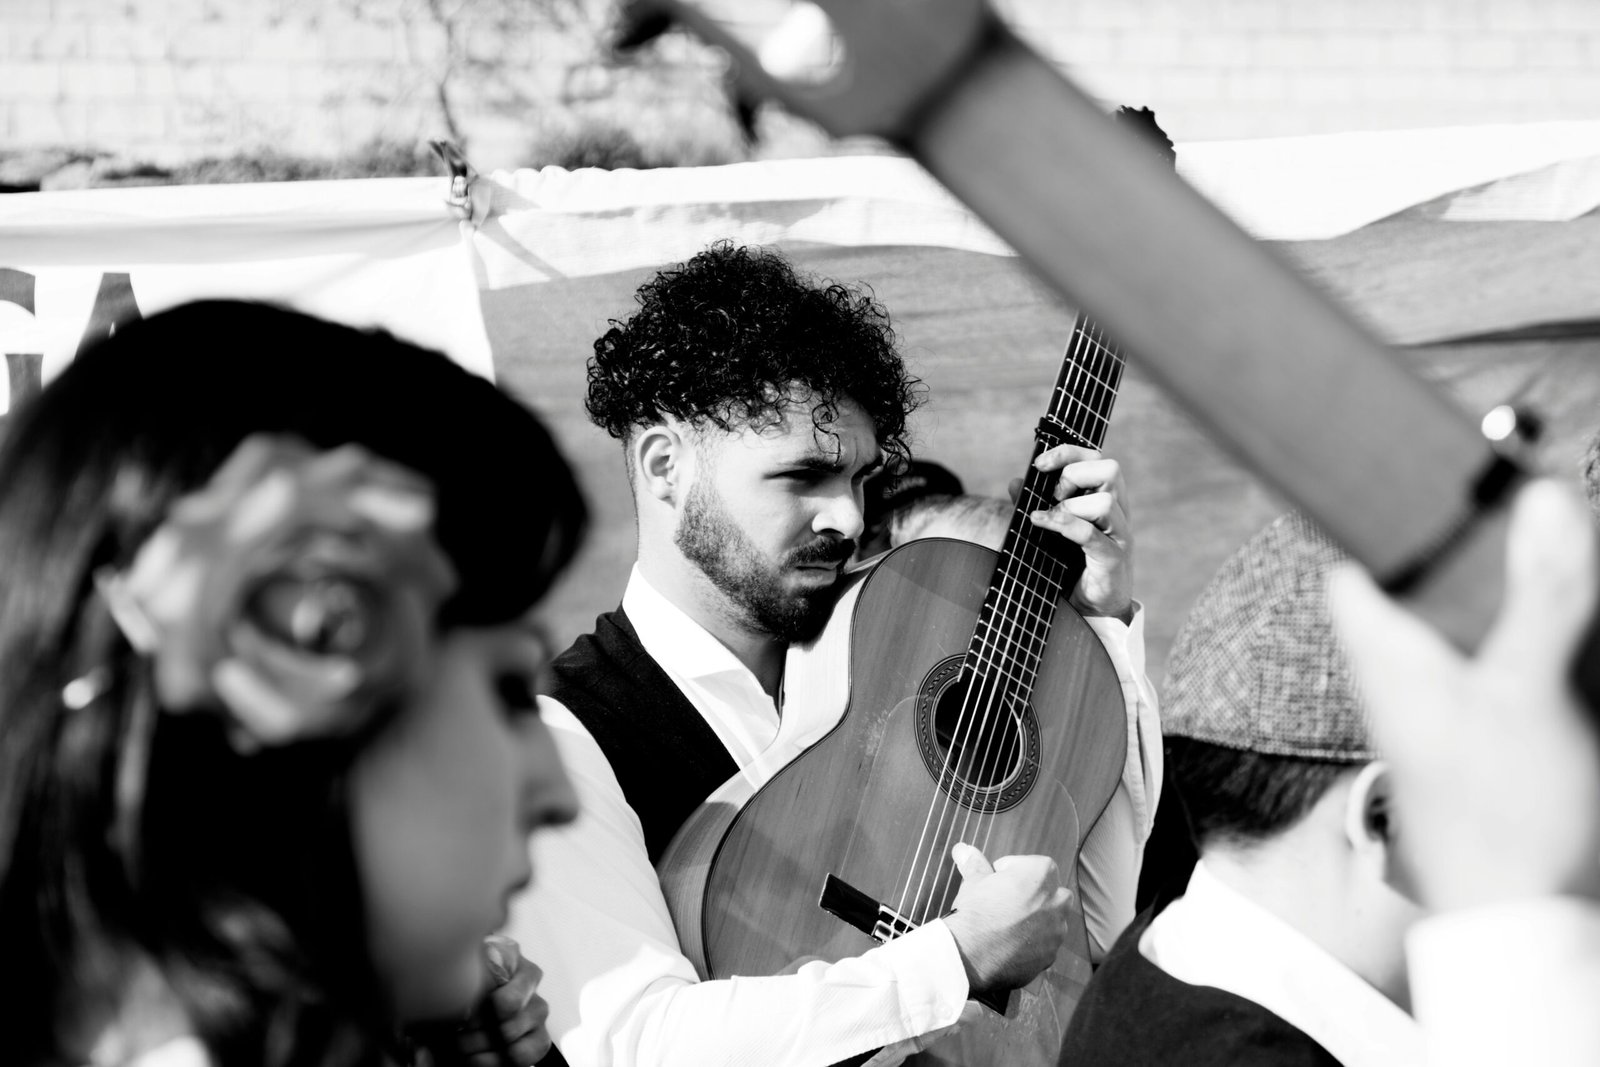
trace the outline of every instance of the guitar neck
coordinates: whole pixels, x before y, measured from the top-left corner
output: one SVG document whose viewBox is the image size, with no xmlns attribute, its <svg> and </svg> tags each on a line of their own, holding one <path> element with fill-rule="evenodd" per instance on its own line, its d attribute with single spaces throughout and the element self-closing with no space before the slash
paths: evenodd
<svg viewBox="0 0 1600 1067">
<path fill-rule="evenodd" d="M 966 662 L 970 671 L 1002 677 L 1019 692 L 1030 692 L 1059 600 L 1075 585 L 1084 565 L 1079 547 L 1033 524 L 1029 514 L 1054 506 L 1055 473 L 1038 471 L 1030 461 L 1047 449 L 1068 443 L 1098 450 L 1103 443 L 1126 363 L 1095 322 L 1080 313 L 1075 323 L 1048 408 L 1036 430 L 1034 448 L 969 649 Z"/>
</svg>

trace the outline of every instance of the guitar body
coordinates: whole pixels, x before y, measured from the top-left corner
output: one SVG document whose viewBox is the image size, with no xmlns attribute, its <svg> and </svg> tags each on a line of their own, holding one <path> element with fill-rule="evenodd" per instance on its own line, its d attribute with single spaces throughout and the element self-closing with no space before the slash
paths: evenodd
<svg viewBox="0 0 1600 1067">
<path fill-rule="evenodd" d="M 996 567 L 997 553 L 967 542 L 935 539 L 911 542 L 886 556 L 851 595 L 815 645 L 788 661 L 786 717 L 808 693 L 842 692 L 840 673 L 848 669 L 848 697 L 838 724 L 752 794 L 741 778 L 731 781 L 686 824 L 661 863 L 662 880 L 685 951 L 708 978 L 774 975 L 809 957 L 833 960 L 863 954 L 878 942 L 818 905 L 828 874 L 920 923 L 945 913 L 959 881 L 948 858 L 950 844 L 965 839 L 993 858 L 1009 854 L 1049 854 L 1076 893 L 1076 858 L 1084 835 L 1102 813 L 1119 782 L 1126 751 L 1126 719 L 1120 684 L 1107 653 L 1086 623 L 1071 610 L 1060 610 L 1048 634 L 1027 712 L 1017 711 L 990 750 L 996 758 L 962 776 L 949 767 L 951 739 L 938 733 L 961 694 L 957 668 L 971 640 Z M 1088 942 L 1079 902 L 1067 944 L 1049 971 L 1012 996 L 1006 1016 L 985 1010 L 981 1019 L 917 1057 L 915 1063 L 995 1067 L 1054 1066 L 1066 1024 L 1090 975 Z"/>
</svg>

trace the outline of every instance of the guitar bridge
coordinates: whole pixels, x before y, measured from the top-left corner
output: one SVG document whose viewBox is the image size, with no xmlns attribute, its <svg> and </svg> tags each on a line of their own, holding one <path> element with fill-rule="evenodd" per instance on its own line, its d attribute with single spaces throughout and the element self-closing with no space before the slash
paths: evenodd
<svg viewBox="0 0 1600 1067">
<path fill-rule="evenodd" d="M 918 928 L 918 924 L 887 905 L 875 900 L 831 873 L 826 876 L 818 902 L 819 907 L 881 943 L 885 943 Z M 973 992 L 972 998 L 1002 1016 L 1006 1014 L 1009 998 L 1008 991 Z"/>
<path fill-rule="evenodd" d="M 914 930 L 918 925 L 895 910 L 879 902 L 830 873 L 826 877 L 818 902 L 819 907 L 881 943 L 885 943 Z"/>
</svg>

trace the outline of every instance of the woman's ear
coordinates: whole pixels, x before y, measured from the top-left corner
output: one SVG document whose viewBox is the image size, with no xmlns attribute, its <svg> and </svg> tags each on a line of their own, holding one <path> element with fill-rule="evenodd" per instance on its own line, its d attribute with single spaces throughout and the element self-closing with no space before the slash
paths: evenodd
<svg viewBox="0 0 1600 1067">
<path fill-rule="evenodd" d="M 628 446 L 631 480 L 642 491 L 655 499 L 675 506 L 680 500 L 680 490 L 686 490 L 689 483 L 688 474 L 692 464 L 691 449 L 682 428 L 662 422 L 637 431 Z"/>
</svg>

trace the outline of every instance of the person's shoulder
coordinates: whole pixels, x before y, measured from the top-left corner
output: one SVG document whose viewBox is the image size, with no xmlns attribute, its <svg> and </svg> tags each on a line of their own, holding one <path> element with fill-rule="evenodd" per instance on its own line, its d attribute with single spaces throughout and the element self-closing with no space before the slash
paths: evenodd
<svg viewBox="0 0 1600 1067">
<path fill-rule="evenodd" d="M 1151 918 L 1147 911 L 1125 931 L 1090 982 L 1069 1026 L 1060 1057 L 1062 1067 L 1164 1067 L 1267 1067 L 1338 1067 L 1337 1061 L 1309 1036 L 1259 1004 L 1221 989 L 1187 984 L 1165 973 L 1139 953 L 1138 943 Z"/>
</svg>

